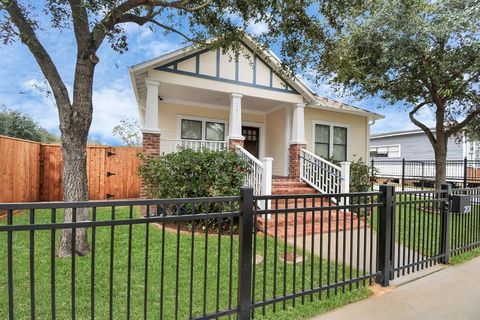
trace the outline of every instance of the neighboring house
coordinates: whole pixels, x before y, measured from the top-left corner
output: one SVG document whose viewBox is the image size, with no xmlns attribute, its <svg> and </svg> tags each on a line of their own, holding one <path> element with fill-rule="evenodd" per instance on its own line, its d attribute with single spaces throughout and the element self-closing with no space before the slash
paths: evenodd
<svg viewBox="0 0 480 320">
<path fill-rule="evenodd" d="M 262 52 L 251 39 L 246 37 L 242 43 L 242 53 L 236 58 L 231 54 L 224 54 L 219 50 L 212 51 L 195 47 L 187 47 L 131 67 L 129 71 L 142 122 L 145 152 L 152 155 L 175 151 L 180 146 L 197 149 L 203 147 L 215 149 L 235 148 L 238 144 L 238 151 L 259 164 L 264 157 L 273 158 L 272 167 L 273 175 L 298 179 L 302 174 L 300 160 L 322 163 L 328 167 L 330 163 L 319 158 L 334 158 L 339 161 L 350 161 L 355 158 L 368 158 L 369 128 L 372 121 L 383 118 L 381 115 L 316 95 L 299 77 L 287 77 L 281 70 L 279 59 L 271 52 Z M 308 182 L 318 190 L 333 191 L 325 187 L 325 181 Z M 318 168 L 322 175 L 336 175 L 331 169 L 321 169 L 319 163 Z M 307 175 L 304 162 L 303 175 Z"/>
<path fill-rule="evenodd" d="M 370 157 L 375 160 L 397 160 L 405 158 L 407 160 L 435 160 L 433 147 L 425 134 L 422 130 L 418 129 L 417 130 L 399 131 L 374 134 L 370 135 Z M 458 138 L 452 137 L 448 140 L 447 151 L 447 160 L 462 160 L 466 158 L 469 160 L 480 160 L 480 143 L 477 141 L 469 141 L 464 137 Z M 431 129 L 434 134 L 435 130 Z"/>
</svg>

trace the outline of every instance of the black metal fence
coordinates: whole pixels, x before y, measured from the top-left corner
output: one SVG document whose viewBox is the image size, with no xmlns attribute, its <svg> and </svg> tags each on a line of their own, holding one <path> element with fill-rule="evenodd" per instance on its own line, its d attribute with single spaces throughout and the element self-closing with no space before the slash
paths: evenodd
<svg viewBox="0 0 480 320">
<path fill-rule="evenodd" d="M 382 183 L 399 186 L 402 190 L 413 189 L 418 189 L 422 190 L 427 189 L 434 189 L 435 176 L 436 170 L 434 160 L 382 160 L 372 159 L 370 164 L 372 180 L 372 189 L 375 183 L 382 184 Z M 468 160 L 466 158 L 462 160 L 446 160 L 446 180 L 457 187 L 480 187 L 480 161 L 476 160 Z"/>
<path fill-rule="evenodd" d="M 242 188 L 240 196 L 184 199 L 55 203 L 0 204 L 0 211 L 6 212 L 6 218 L 0 221 L 0 294 L 4 299 L 0 307 L 0 319 L 42 318 L 63 319 L 70 318 L 191 319 L 237 318 L 242 320 L 273 313 L 305 303 L 317 301 L 328 303 L 350 292 L 359 293 L 375 280 L 386 287 L 391 279 L 440 263 L 448 263 L 449 257 L 472 249 L 480 245 L 480 189 L 445 189 L 437 191 L 410 191 L 396 192 L 393 186 L 382 186 L 379 192 L 332 194 L 254 196 L 252 188 Z M 68 244 L 73 254 L 81 240 L 78 236 L 87 230 L 90 253 L 82 257 L 75 255 L 61 259 L 57 257 L 61 234 L 64 230 L 73 232 Z M 470 195 L 470 212 L 461 214 L 452 212 L 452 197 L 459 194 Z M 73 214 L 72 222 L 63 222 L 65 209 Z M 82 221 L 77 214 L 88 208 L 88 220 Z"/>
</svg>

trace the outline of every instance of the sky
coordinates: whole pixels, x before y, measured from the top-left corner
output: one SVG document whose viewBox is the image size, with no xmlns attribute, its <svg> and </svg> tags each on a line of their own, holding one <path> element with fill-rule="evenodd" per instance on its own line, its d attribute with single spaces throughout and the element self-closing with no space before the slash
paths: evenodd
<svg viewBox="0 0 480 320">
<path fill-rule="evenodd" d="M 112 50 L 106 41 L 97 54 L 101 61 L 97 66 L 94 81 L 93 106 L 94 105 L 93 119 L 90 131 L 90 139 L 111 145 L 118 145 L 122 142 L 112 135 L 112 129 L 123 119 L 130 118 L 138 120 L 138 112 L 128 72 L 128 67 L 180 48 L 186 45 L 180 37 L 166 34 L 160 30 L 152 30 L 129 23 L 126 27 L 128 37 L 129 49 L 126 53 L 120 54 Z M 50 132 L 59 135 L 58 116 L 53 97 L 47 95 L 46 82 L 33 57 L 25 45 L 17 42 L 10 45 L 0 44 L 0 105 L 29 114 L 33 119 Z M 361 100 L 346 96 L 339 96 L 331 86 L 325 83 L 318 87 L 311 87 L 317 93 L 355 106 L 383 114 L 385 119 L 377 121 L 371 128 L 371 133 L 413 129 L 417 128 L 410 122 L 405 107 L 401 105 L 389 106 L 379 109 L 378 107 L 386 104 L 380 99 L 376 98 Z M 38 36 L 51 56 L 70 92 L 72 87 L 76 47 L 71 29 L 60 31 L 56 29 L 46 28 Z M 434 117 L 429 109 L 423 108 L 418 115 L 418 119 L 432 126 Z M 261 23 L 250 24 L 248 32 L 257 33 L 265 31 L 266 25 Z"/>
</svg>

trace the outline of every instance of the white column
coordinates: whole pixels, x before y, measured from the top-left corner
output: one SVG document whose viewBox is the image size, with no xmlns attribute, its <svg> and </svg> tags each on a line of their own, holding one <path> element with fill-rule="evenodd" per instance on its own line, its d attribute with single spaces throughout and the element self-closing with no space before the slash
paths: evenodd
<svg viewBox="0 0 480 320">
<path fill-rule="evenodd" d="M 344 161 L 345 162 L 341 162 L 341 185 L 340 192 L 343 193 L 348 193 L 350 192 L 349 188 L 350 184 L 350 162 Z M 346 203 L 343 203 L 343 196 L 341 199 L 341 205 L 348 205 L 349 203 L 349 198 L 345 196 Z"/>
<path fill-rule="evenodd" d="M 229 128 L 229 133 L 227 139 L 230 140 L 244 140 L 244 137 L 242 135 L 242 122 L 241 111 L 242 113 L 241 106 L 241 100 L 244 95 L 237 93 L 231 93 L 230 100 Z"/>
<path fill-rule="evenodd" d="M 261 185 L 261 195 L 271 195 L 272 191 L 272 174 L 273 168 L 272 166 L 273 162 L 273 158 L 271 157 L 265 157 L 261 159 L 263 164 L 262 184 Z M 271 201 L 267 199 L 266 204 L 267 208 L 262 208 L 265 209 L 270 209 L 271 207 Z M 268 219 L 270 218 L 270 214 L 269 214 L 264 218 Z M 262 206 L 264 202 L 265 201 L 262 201 Z"/>
<path fill-rule="evenodd" d="M 290 142 L 290 144 L 306 144 L 305 133 L 304 112 L 305 104 L 303 103 L 299 103 L 295 105 L 294 105 L 293 109 L 292 130 L 292 138 Z"/>
<path fill-rule="evenodd" d="M 147 89 L 146 106 L 144 121 L 143 130 L 141 131 L 151 133 L 160 133 L 158 111 L 159 106 L 158 105 L 159 98 L 158 97 L 158 90 L 160 82 L 155 80 L 150 79 L 146 79 L 145 81 Z"/>
</svg>

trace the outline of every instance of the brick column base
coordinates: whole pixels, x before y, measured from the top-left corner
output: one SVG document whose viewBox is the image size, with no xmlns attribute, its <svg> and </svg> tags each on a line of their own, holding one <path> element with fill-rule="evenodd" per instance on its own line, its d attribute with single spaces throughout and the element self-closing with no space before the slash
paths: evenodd
<svg viewBox="0 0 480 320">
<path fill-rule="evenodd" d="M 235 146 L 237 145 L 244 146 L 244 140 L 243 140 L 232 139 L 228 141 L 228 149 L 232 151 L 235 151 Z"/>
<path fill-rule="evenodd" d="M 289 178 L 296 179 L 300 180 L 300 149 L 305 149 L 307 145 L 303 144 L 290 144 L 289 149 Z"/>
<path fill-rule="evenodd" d="M 160 156 L 160 142 L 161 134 L 159 133 L 146 132 L 142 132 L 143 140 L 143 151 L 142 149 L 143 155 L 147 158 L 152 158 Z M 148 199 L 152 198 L 147 194 L 144 184 L 141 181 L 140 198 L 143 199 Z M 156 206 L 151 206 L 149 210 L 149 214 L 152 215 L 156 214 Z M 142 215 L 146 215 L 147 211 L 146 206 L 141 206 L 140 211 Z"/>
</svg>

